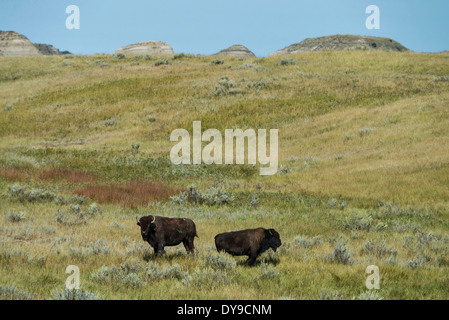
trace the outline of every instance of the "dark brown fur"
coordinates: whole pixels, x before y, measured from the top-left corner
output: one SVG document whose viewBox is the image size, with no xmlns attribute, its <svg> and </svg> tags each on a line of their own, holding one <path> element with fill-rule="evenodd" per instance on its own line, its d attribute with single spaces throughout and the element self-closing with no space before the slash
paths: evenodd
<svg viewBox="0 0 449 320">
<path fill-rule="evenodd" d="M 256 228 L 258 229 L 248 229 L 239 231 L 222 233 L 215 236 L 215 244 L 218 252 L 223 251 L 235 256 L 247 255 L 249 259 L 245 262 L 249 265 L 253 265 L 259 255 L 270 248 L 276 251 L 278 247 L 282 244 L 280 238 L 279 234 L 276 230 L 272 229 Z"/>
<path fill-rule="evenodd" d="M 143 240 L 148 242 L 154 249 L 155 254 L 164 254 L 164 246 L 175 246 L 182 243 L 188 253 L 194 253 L 194 237 L 197 236 L 195 223 L 192 220 L 183 218 L 171 218 L 148 215 L 150 216 L 141 217 L 137 223 L 141 228 L 141 233 Z"/>
</svg>

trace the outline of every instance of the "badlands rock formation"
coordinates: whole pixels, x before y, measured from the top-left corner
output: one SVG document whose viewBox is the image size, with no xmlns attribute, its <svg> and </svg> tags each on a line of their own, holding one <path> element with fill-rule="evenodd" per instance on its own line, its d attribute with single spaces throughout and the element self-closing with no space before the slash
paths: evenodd
<svg viewBox="0 0 449 320">
<path fill-rule="evenodd" d="M 299 52 L 342 50 L 377 50 L 401 52 L 408 51 L 410 50 L 392 39 L 366 36 L 348 35 L 331 35 L 333 36 L 328 36 L 316 38 L 309 38 L 299 43 L 293 44 L 283 49 L 270 54 L 270 56 L 276 56 L 292 54 Z"/>
<path fill-rule="evenodd" d="M 45 55 L 61 55 L 62 53 L 57 49 L 51 45 L 47 44 L 34 43 L 34 46 L 39 50 L 40 54 Z"/>
<path fill-rule="evenodd" d="M 0 56 L 10 56 L 33 55 L 39 55 L 41 54 L 38 49 L 34 46 L 28 38 L 20 34 L 13 31 L 0 31 Z"/>
<path fill-rule="evenodd" d="M 128 45 L 118 49 L 113 53 L 135 54 L 139 54 L 139 55 L 143 54 L 156 55 L 156 56 L 161 55 L 174 55 L 174 52 L 171 46 L 167 43 L 159 41 L 147 41 Z"/>
<path fill-rule="evenodd" d="M 59 50 L 53 47 L 52 45 L 44 44 L 33 43 L 25 36 L 13 31 L 0 31 L 0 56 L 11 56 L 34 55 L 58 55 L 62 54 Z"/>
<path fill-rule="evenodd" d="M 240 57 L 255 57 L 255 54 L 249 50 L 249 49 L 242 45 L 236 44 L 238 45 L 233 45 L 230 47 L 226 49 L 222 50 L 214 55 L 219 56 Z"/>
</svg>

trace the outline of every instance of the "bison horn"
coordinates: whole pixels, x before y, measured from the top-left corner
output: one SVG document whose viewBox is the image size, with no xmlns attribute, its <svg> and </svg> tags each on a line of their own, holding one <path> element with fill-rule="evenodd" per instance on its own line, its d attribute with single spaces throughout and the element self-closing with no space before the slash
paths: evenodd
<svg viewBox="0 0 449 320">
<path fill-rule="evenodd" d="M 152 224 L 155 223 L 156 218 L 155 215 L 153 221 L 149 222 Z"/>
</svg>

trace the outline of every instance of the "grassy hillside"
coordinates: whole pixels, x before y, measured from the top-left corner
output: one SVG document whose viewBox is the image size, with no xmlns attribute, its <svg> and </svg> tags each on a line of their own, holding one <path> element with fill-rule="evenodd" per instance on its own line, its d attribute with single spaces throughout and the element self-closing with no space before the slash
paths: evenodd
<svg viewBox="0 0 449 320">
<path fill-rule="evenodd" d="M 140 56 L 121 59 L 108 56 L 0 57 L 0 220 L 0 298 L 54 298 L 64 287 L 66 265 L 80 266 L 82 288 L 102 298 L 303 299 L 367 297 L 365 282 L 367 265 L 374 264 L 380 267 L 381 289 L 370 297 L 390 299 L 411 299 L 448 298 L 449 268 L 449 109 L 449 59 L 447 55 L 356 51 L 303 53 L 286 57 L 242 59 L 178 55 L 168 60 Z M 176 128 L 192 129 L 193 120 L 202 120 L 202 129 L 252 128 L 279 129 L 280 171 L 274 176 L 259 176 L 259 168 L 248 165 L 230 166 L 173 166 L 169 160 L 170 134 Z M 183 248 L 170 248 L 166 256 L 157 258 L 141 239 L 134 216 L 150 214 L 189 217 L 196 222 L 200 238 L 196 239 L 197 255 L 186 257 Z M 280 233 L 283 244 L 278 253 L 265 253 L 254 268 L 245 267 L 243 259 L 214 254 L 213 236 L 220 232 L 259 226 L 273 227 Z M 179 193 L 194 184 L 207 200 L 202 206 L 188 203 Z M 223 76 L 228 76 L 227 88 L 219 85 Z"/>
</svg>

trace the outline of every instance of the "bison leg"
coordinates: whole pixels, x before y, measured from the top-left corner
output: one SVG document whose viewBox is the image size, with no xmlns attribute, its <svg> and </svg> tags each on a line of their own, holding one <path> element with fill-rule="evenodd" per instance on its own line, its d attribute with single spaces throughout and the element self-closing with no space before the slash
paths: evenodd
<svg viewBox="0 0 449 320">
<path fill-rule="evenodd" d="M 257 256 L 255 255 L 249 255 L 248 260 L 247 258 L 246 264 L 250 266 L 253 266 L 256 261 Z"/>
<path fill-rule="evenodd" d="M 154 253 L 157 255 L 163 255 L 165 253 L 164 246 L 161 244 L 157 243 L 156 245 L 155 243 L 154 249 Z"/>
<path fill-rule="evenodd" d="M 192 253 L 193 255 L 194 251 L 194 247 L 193 238 L 192 239 L 188 238 L 190 239 L 185 239 L 183 242 L 183 244 L 187 252 L 188 253 Z"/>
</svg>

